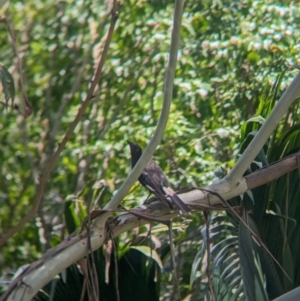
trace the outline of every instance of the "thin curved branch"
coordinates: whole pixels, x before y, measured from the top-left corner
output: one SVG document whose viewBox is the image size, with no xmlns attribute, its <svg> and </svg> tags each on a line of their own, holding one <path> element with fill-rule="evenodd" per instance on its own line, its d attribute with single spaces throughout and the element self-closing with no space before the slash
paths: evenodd
<svg viewBox="0 0 300 301">
<path fill-rule="evenodd" d="M 154 134 L 149 144 L 146 148 L 139 160 L 135 166 L 132 170 L 129 175 L 120 188 L 111 200 L 105 207 L 105 209 L 116 209 L 121 202 L 127 194 L 130 189 L 141 173 L 153 154 L 157 146 L 161 140 L 163 136 L 164 132 L 168 119 L 171 103 L 172 101 L 173 85 L 176 67 L 180 36 L 181 21 L 182 17 L 183 7 L 183 0 L 176 0 L 175 5 L 173 25 L 172 36 L 171 41 L 169 62 L 166 76 L 164 94 L 164 100 L 162 110 L 159 121 Z M 98 223 L 96 219 L 95 224 Z"/>
</svg>

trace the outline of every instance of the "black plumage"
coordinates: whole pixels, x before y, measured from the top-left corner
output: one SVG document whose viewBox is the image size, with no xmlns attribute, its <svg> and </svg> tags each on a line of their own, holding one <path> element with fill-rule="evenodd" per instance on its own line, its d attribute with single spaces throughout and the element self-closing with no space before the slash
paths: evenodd
<svg viewBox="0 0 300 301">
<path fill-rule="evenodd" d="M 183 214 L 186 214 L 190 212 L 190 210 L 186 204 L 182 202 L 182 201 L 178 196 L 172 189 L 168 180 L 164 174 L 161 168 L 151 159 L 146 166 L 144 170 L 138 179 L 141 184 L 152 193 L 159 199 L 172 208 L 172 205 L 174 205 L 179 209 L 180 209 Z M 142 150 L 140 146 L 128 140 L 130 147 L 131 152 L 132 168 L 133 168 L 141 156 L 142 154 Z"/>
</svg>

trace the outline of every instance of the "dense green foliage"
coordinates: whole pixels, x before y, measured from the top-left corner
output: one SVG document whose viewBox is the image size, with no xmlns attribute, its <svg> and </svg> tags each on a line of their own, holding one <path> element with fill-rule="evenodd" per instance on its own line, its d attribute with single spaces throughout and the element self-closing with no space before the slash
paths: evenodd
<svg viewBox="0 0 300 301">
<path fill-rule="evenodd" d="M 251 131 L 241 126 L 255 114 L 267 118 L 276 101 L 295 75 L 299 58 L 299 39 L 300 7 L 288 1 L 186 1 L 172 107 L 164 138 L 154 156 L 176 188 L 206 185 L 216 177 L 214 173 L 221 165 L 226 170 L 233 166 L 242 145 Z M 93 100 L 51 173 L 38 215 L 7 243 L 0 254 L 1 278 L 9 279 L 19 266 L 35 261 L 47 249 L 58 244 L 66 235 L 65 202 L 71 200 L 80 225 L 86 211 L 98 200 L 98 207 L 105 205 L 127 176 L 130 166 L 127 139 L 146 145 L 154 131 L 161 109 L 164 79 L 167 65 L 174 1 L 153 1 L 124 1 L 119 10 L 119 17 L 101 79 Z M 6 234 L 29 210 L 33 203 L 40 177 L 78 110 L 85 97 L 103 48 L 109 23 L 109 1 L 33 1 L 12 1 L 0 10 L 0 14 L 7 18 L 0 23 L 0 55 L 2 86 L 0 124 L 0 205 L 1 231 Z M 179 257 L 184 258 L 179 264 L 181 273 L 180 285 L 184 296 L 188 293 L 191 267 L 201 239 L 199 224 L 203 224 L 202 216 L 195 214 L 188 225 L 176 228 Z M 268 163 L 286 155 L 282 146 L 289 137 L 280 136 L 270 142 L 278 144 L 269 148 Z M 277 131 L 281 132 L 299 124 L 299 108 L 296 102 Z M 122 205 L 130 208 L 142 202 L 148 196 L 145 190 L 138 186 Z M 22 97 L 21 80 L 34 113 L 28 118 L 22 117 Z M 132 234 L 126 234 L 119 239 L 120 249 L 128 244 Z M 157 236 L 164 246 L 167 242 L 167 232 L 159 230 Z M 296 150 L 300 134 L 294 129 L 294 145 Z M 191 292 L 196 296 L 202 283 L 198 282 Z M 15 93 L 14 102 L 20 110 L 12 108 L 10 96 Z M 279 74 L 282 75 L 275 91 L 271 90 Z M 170 285 L 168 272 L 161 279 Z M 11 88 L 11 80 L 5 70 L 11 73 L 15 88 Z M 18 67 L 18 56 L 22 61 L 22 75 Z M 161 291 L 168 300 L 166 284 Z M 9 32 L 9 25 L 14 30 L 15 40 Z M 254 122 L 252 130 L 259 128 Z M 299 208 L 294 204 L 295 214 Z M 297 274 L 297 286 L 300 279 Z"/>
</svg>

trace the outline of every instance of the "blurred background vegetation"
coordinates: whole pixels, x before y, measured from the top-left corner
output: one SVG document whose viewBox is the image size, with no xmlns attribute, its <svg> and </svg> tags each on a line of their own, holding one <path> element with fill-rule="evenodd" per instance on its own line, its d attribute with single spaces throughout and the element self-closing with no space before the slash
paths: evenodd
<svg viewBox="0 0 300 301">
<path fill-rule="evenodd" d="M 213 1 L 187 1 L 185 4 L 172 107 L 167 128 L 162 142 L 155 153 L 155 159 L 166 173 L 175 188 L 206 185 L 227 172 L 235 163 L 248 134 L 257 129 L 298 71 L 300 42 L 299 36 L 300 8 L 298 3 L 289 1 Z M 90 207 L 98 200 L 98 208 L 103 207 L 122 183 L 130 170 L 130 156 L 126 140 L 130 139 L 145 147 L 154 131 L 161 109 L 164 79 L 167 65 L 174 2 L 170 0 L 131 1 L 120 3 L 119 17 L 101 79 L 95 97 L 53 169 L 36 218 L 24 226 L 22 230 L 9 240 L 0 253 L 0 276 L 3 284 L 10 279 L 19 267 L 37 259 L 48 249 L 58 244 L 68 235 L 66 219 L 70 213 L 79 225 Z M 33 0 L 29 1 L 11 1 L 0 8 L 0 57 L 2 81 L 8 83 L 7 69 L 16 87 L 10 91 L 15 95 L 14 104 L 20 107 L 22 95 L 20 84 L 22 79 L 33 113 L 26 119 L 1 92 L 0 137 L 0 230 L 5 233 L 16 224 L 31 209 L 39 179 L 85 97 L 103 48 L 110 19 L 110 1 L 64 1 Z M 188 295 L 192 263 L 201 246 L 202 237 L 200 231 L 205 221 L 200 213 L 194 215 L 186 222 L 180 221 L 174 226 L 179 262 L 181 296 Z M 299 125 L 299 105 L 296 101 L 277 131 L 282 132 Z M 164 273 L 160 277 L 160 298 L 170 301 L 170 264 L 166 258 Z M 129 209 L 143 202 L 147 196 L 147 191 L 138 185 L 122 204 Z M 158 226 L 154 235 L 160 248 L 169 244 L 166 228 Z M 269 150 L 270 162 L 287 154 L 278 137 L 276 148 Z M 118 238 L 118 249 L 125 248 L 133 238 L 133 233 L 127 233 Z M 250 128 L 242 127 L 248 119 L 259 115 Z M 18 56 L 22 63 L 22 75 L 18 69 Z M 294 138 L 294 150 L 299 147 L 298 139 Z M 144 235 L 149 230 L 145 227 L 138 233 Z M 300 276 L 298 271 L 296 284 L 300 285 Z M 196 296 L 202 284 L 193 290 Z M 8 32 L 11 26 L 15 37 Z"/>
</svg>

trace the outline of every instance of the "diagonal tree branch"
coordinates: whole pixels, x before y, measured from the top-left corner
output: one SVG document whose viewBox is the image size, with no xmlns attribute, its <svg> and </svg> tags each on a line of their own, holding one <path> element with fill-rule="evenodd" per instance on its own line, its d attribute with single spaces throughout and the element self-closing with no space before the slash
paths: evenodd
<svg viewBox="0 0 300 301">
<path fill-rule="evenodd" d="M 294 79 L 291 84 L 281 97 L 270 115 L 253 139 L 234 167 L 226 177 L 225 179 L 233 185 L 235 185 L 239 180 L 260 151 L 267 140 L 271 135 L 286 112 L 287 113 L 288 109 L 292 103 L 300 94 L 300 72 Z"/>
<path fill-rule="evenodd" d="M 3 246 L 6 241 L 16 233 L 29 221 L 35 216 L 40 205 L 40 202 L 42 197 L 51 172 L 58 159 L 60 155 L 74 131 L 77 125 L 84 115 L 85 111 L 93 97 L 94 90 L 98 84 L 102 74 L 102 70 L 106 57 L 118 15 L 117 10 L 116 1 L 114 1 L 114 5 L 111 14 L 111 19 L 110 28 L 109 28 L 106 41 L 100 61 L 90 88 L 87 94 L 86 98 L 79 109 L 77 114 L 74 120 L 71 124 L 67 132 L 49 162 L 38 186 L 33 206 L 29 213 L 21 220 L 17 226 L 10 230 L 0 238 L 0 247 Z"/>
</svg>

